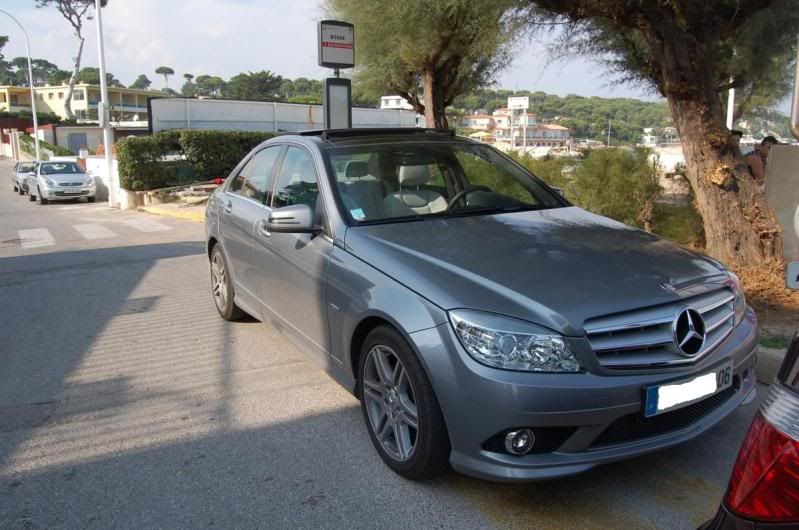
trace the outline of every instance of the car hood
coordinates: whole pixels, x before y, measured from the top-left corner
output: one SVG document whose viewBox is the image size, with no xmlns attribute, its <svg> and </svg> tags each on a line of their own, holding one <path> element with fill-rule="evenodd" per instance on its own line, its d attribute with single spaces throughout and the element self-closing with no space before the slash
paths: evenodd
<svg viewBox="0 0 799 530">
<path fill-rule="evenodd" d="M 350 252 L 444 309 L 468 308 L 495 312 L 535 322 L 567 335 L 582 335 L 584 320 L 593 317 L 678 300 L 683 288 L 727 275 L 724 268 L 715 261 L 648 233 L 574 207 L 547 210 L 478 216 L 428 219 L 421 221 L 352 227 L 346 232 L 345 245 Z"/>
<path fill-rule="evenodd" d="M 64 174 L 42 174 L 41 177 L 50 179 L 60 185 L 73 184 L 81 183 L 82 185 L 86 180 L 86 175 L 77 173 L 66 173 Z"/>
</svg>

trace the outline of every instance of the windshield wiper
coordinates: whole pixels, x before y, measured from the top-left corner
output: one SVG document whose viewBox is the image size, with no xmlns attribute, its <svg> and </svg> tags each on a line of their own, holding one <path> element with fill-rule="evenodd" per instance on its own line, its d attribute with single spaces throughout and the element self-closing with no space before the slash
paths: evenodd
<svg viewBox="0 0 799 530">
<path fill-rule="evenodd" d="M 541 206 L 525 205 L 509 205 L 507 206 L 496 206 L 474 207 L 461 208 L 453 211 L 449 214 L 454 217 L 496 213 L 506 213 L 537 210 L 545 208 Z"/>
</svg>

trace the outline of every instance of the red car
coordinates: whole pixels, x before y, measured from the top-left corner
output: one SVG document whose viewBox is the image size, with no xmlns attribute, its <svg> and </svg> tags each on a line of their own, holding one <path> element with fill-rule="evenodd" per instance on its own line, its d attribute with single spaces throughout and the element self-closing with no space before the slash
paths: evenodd
<svg viewBox="0 0 799 530">
<path fill-rule="evenodd" d="M 778 375 L 770 388 L 768 395 L 754 419 L 739 452 L 725 497 L 714 519 L 702 526 L 702 530 L 730 529 L 743 530 L 754 530 L 799 528 L 799 332 L 794 336 Z"/>
</svg>

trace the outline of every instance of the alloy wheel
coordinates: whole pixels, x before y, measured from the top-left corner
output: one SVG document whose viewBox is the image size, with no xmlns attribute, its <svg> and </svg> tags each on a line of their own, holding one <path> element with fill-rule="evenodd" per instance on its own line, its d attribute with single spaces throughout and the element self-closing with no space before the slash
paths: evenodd
<svg viewBox="0 0 799 530">
<path fill-rule="evenodd" d="M 395 460 L 401 462 L 409 460 L 414 453 L 417 444 L 419 420 L 415 394 L 404 365 L 396 353 L 386 345 L 376 345 L 368 352 L 363 369 L 363 389 L 368 418 L 372 429 L 383 450 Z"/>
<path fill-rule="evenodd" d="M 212 289 L 215 303 L 218 309 L 223 312 L 226 310 L 228 303 L 228 297 L 225 265 L 222 257 L 220 253 L 216 252 L 212 256 L 211 265 Z"/>
</svg>

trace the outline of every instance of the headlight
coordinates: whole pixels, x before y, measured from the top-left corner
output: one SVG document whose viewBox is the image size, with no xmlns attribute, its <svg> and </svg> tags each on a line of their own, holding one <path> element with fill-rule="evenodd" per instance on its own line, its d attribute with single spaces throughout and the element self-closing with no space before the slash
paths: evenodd
<svg viewBox="0 0 799 530">
<path fill-rule="evenodd" d="M 743 319 L 746 313 L 746 308 L 747 308 L 744 291 L 738 276 L 732 272 L 729 272 L 730 279 L 732 280 L 734 299 L 733 303 L 734 305 L 734 325 L 738 325 Z"/>
<path fill-rule="evenodd" d="M 490 313 L 470 310 L 454 310 L 449 312 L 450 321 L 464 348 L 478 362 L 494 367 L 511 370 L 546 372 L 573 372 L 580 371 L 581 367 L 563 337 L 548 330 L 530 323 Z"/>
<path fill-rule="evenodd" d="M 50 187 L 55 187 L 60 186 L 55 181 L 47 177 L 43 177 L 43 179 L 49 188 Z"/>
<path fill-rule="evenodd" d="M 90 186 L 94 184 L 94 180 L 93 178 L 89 176 L 85 176 L 85 180 L 84 183 L 86 186 Z"/>
</svg>

